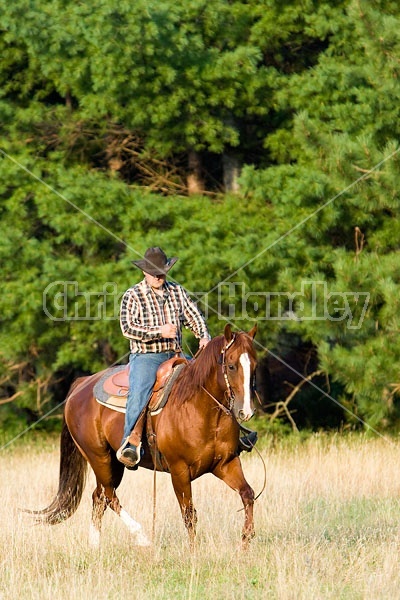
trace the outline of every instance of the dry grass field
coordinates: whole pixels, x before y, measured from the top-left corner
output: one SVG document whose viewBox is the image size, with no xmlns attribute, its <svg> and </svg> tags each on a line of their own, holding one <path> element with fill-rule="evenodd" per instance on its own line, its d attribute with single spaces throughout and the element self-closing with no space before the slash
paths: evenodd
<svg viewBox="0 0 400 600">
<path fill-rule="evenodd" d="M 101 549 L 93 552 L 88 545 L 91 498 L 94 481 L 91 471 L 82 501 L 75 515 L 66 522 L 56 526 L 32 526 L 28 517 L 19 512 L 19 507 L 42 508 L 53 498 L 58 482 L 58 440 L 54 438 L 41 443 L 25 440 L 23 445 L 7 448 L 0 453 L 0 599 L 74 600 L 199 599 L 294 599 L 400 599 L 400 443 L 382 439 L 318 435 L 303 441 L 297 440 L 260 444 L 267 469 L 267 487 L 255 506 L 256 536 L 249 551 L 241 553 L 239 545 L 243 514 L 239 496 L 209 474 L 194 483 L 194 493 L 199 519 L 197 548 L 191 555 L 187 538 L 168 474 L 157 476 L 157 508 L 154 543 L 151 549 L 135 548 L 125 527 L 111 511 L 104 516 Z M 153 519 L 152 498 L 153 474 L 141 469 L 137 472 L 127 472 L 119 492 L 122 504 L 143 526 L 146 533 L 151 536 Z M 264 473 L 260 458 L 254 452 L 243 459 L 246 476 L 257 493 L 262 488 Z"/>
</svg>

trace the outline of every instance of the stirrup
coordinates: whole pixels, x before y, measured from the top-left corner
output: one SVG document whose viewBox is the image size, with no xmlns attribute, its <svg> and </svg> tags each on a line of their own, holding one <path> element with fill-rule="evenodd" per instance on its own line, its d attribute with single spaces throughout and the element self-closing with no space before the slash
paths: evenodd
<svg viewBox="0 0 400 600">
<path fill-rule="evenodd" d="M 140 461 L 142 454 L 141 442 L 136 446 L 130 443 L 128 437 L 118 450 L 116 454 L 117 458 L 127 469 L 132 470 L 136 470 Z M 133 459 L 131 460 L 127 457 L 124 456 L 124 452 L 126 449 L 130 449 L 129 446 L 132 446 L 132 450 L 134 449 L 136 456 L 135 462 Z"/>
</svg>

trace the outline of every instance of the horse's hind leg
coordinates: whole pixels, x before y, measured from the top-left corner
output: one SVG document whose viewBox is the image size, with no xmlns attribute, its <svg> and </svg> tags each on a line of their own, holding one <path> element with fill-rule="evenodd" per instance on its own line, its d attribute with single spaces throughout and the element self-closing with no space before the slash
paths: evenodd
<svg viewBox="0 0 400 600">
<path fill-rule="evenodd" d="M 103 485 L 98 483 L 92 495 L 93 502 L 92 517 L 89 540 L 90 545 L 94 548 L 99 548 L 102 517 L 108 505 L 120 518 L 127 527 L 130 533 L 134 538 L 135 545 L 142 546 L 149 546 L 150 542 L 142 530 L 142 526 L 129 515 L 125 509 L 123 509 L 117 496 L 114 489 L 106 490 Z"/>
<path fill-rule="evenodd" d="M 92 518 L 90 526 L 89 539 L 89 545 L 94 548 L 99 547 L 100 543 L 101 524 L 103 516 L 108 504 L 106 495 L 104 487 L 97 481 L 97 485 L 92 495 Z"/>
<path fill-rule="evenodd" d="M 250 540 L 255 536 L 253 512 L 254 498 L 254 491 L 245 479 L 239 458 L 237 457 L 227 463 L 220 463 L 212 473 L 225 482 L 230 487 L 239 493 L 243 503 L 245 514 L 245 519 L 242 531 L 242 548 L 245 549 L 248 547 Z"/>
<path fill-rule="evenodd" d="M 106 509 L 108 506 L 118 515 L 133 537 L 135 545 L 142 546 L 149 546 L 150 542 L 143 532 L 141 524 L 134 520 L 121 505 L 116 493 L 116 489 L 119 485 L 122 479 L 124 467 L 118 462 L 113 469 L 113 460 L 108 463 L 103 463 L 101 467 L 98 464 L 96 469 L 92 466 L 96 476 L 97 484 L 92 496 L 93 503 L 92 508 L 92 518 L 90 531 L 89 542 L 92 547 L 98 547 L 100 542 L 100 537 L 102 518 Z"/>
</svg>

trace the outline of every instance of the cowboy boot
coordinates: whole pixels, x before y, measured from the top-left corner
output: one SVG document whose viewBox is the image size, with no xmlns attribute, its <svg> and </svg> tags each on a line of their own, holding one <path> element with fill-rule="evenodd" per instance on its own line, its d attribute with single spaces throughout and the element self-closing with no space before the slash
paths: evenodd
<svg viewBox="0 0 400 600">
<path fill-rule="evenodd" d="M 258 436 L 257 432 L 248 429 L 241 426 L 241 430 L 247 434 L 239 438 L 239 442 L 238 449 L 238 455 L 243 451 L 250 452 L 253 448 L 257 442 Z"/>
<path fill-rule="evenodd" d="M 124 464 L 127 469 L 132 470 L 137 470 L 141 455 L 141 440 L 147 409 L 147 405 L 142 411 L 130 435 L 118 451 L 117 456 L 118 460 Z"/>
</svg>

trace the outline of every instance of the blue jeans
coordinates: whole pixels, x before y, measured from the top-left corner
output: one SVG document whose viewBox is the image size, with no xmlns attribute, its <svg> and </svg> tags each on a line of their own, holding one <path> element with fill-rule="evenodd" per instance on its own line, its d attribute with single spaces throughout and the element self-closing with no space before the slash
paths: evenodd
<svg viewBox="0 0 400 600">
<path fill-rule="evenodd" d="M 149 400 L 156 378 L 156 374 L 159 366 L 165 361 L 175 356 L 176 352 L 165 352 L 161 353 L 131 354 L 130 357 L 129 387 L 125 419 L 124 433 L 122 443 L 128 438 L 142 410 Z"/>
</svg>

